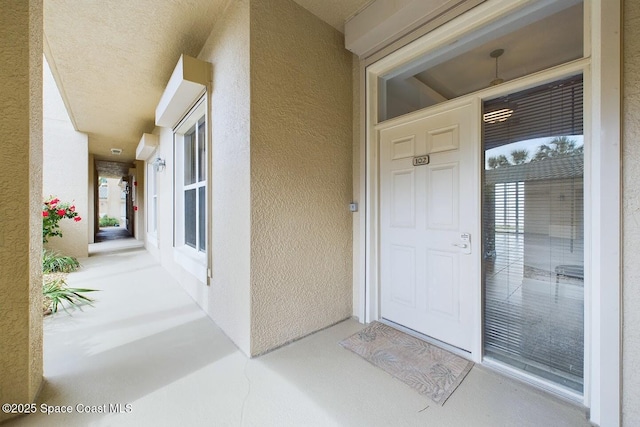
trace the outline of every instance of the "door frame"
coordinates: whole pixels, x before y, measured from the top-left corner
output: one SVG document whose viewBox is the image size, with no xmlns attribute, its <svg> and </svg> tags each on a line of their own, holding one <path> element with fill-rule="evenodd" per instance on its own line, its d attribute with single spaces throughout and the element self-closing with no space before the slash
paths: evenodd
<svg viewBox="0 0 640 427">
<path fill-rule="evenodd" d="M 585 0 L 584 58 L 444 103 L 460 102 L 467 97 L 487 99 L 546 83 L 574 73 L 583 72 L 585 96 L 585 147 L 585 384 L 582 403 L 590 409 L 590 420 L 599 425 L 619 425 L 621 417 L 621 248 L 621 185 L 621 156 L 620 33 L 621 6 L 619 1 Z M 378 100 L 382 89 L 377 82 L 380 77 L 442 46 L 453 44 L 461 37 L 485 27 L 500 18 L 518 13 L 535 2 L 530 0 L 488 0 L 480 5 L 382 58 L 377 57 L 360 60 L 361 116 L 364 137 L 360 139 L 359 174 L 359 197 L 364 208 L 354 224 L 358 239 L 354 249 L 355 268 L 354 299 L 359 304 L 353 310 L 365 324 L 380 319 L 379 240 Z M 477 340 L 471 359 L 482 363 L 482 294 L 478 292 Z M 403 120 L 414 113 L 391 120 Z"/>
</svg>

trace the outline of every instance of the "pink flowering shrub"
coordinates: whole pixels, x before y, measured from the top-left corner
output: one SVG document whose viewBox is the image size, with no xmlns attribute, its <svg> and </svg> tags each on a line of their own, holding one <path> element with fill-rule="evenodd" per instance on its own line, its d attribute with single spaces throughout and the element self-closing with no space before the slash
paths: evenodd
<svg viewBox="0 0 640 427">
<path fill-rule="evenodd" d="M 61 203 L 58 198 L 51 198 L 48 200 L 44 201 L 42 210 L 43 224 L 43 243 L 48 242 L 48 238 L 56 236 L 63 236 L 59 228 L 59 222 L 64 218 L 72 219 L 76 222 L 81 221 L 81 218 L 75 210 L 75 206 L 68 203 Z"/>
</svg>

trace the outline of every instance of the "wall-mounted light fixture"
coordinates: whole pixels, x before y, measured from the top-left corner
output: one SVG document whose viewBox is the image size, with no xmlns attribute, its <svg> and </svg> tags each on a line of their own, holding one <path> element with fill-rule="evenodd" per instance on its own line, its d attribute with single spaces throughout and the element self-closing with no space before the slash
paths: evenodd
<svg viewBox="0 0 640 427">
<path fill-rule="evenodd" d="M 165 160 L 159 157 L 157 157 L 152 163 L 156 172 L 161 172 L 165 170 L 166 164 Z"/>
</svg>

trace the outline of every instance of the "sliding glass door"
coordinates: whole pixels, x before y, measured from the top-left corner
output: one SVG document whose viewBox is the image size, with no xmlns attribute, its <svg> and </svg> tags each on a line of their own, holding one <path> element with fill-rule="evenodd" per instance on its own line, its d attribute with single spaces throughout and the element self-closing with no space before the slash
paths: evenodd
<svg viewBox="0 0 640 427">
<path fill-rule="evenodd" d="M 584 335 L 584 198 L 583 102 L 582 75 L 573 77 L 486 102 L 483 107 L 483 149 L 484 153 L 483 206 L 484 356 L 502 362 L 531 375 L 547 380 L 577 392 L 583 393 Z"/>
</svg>

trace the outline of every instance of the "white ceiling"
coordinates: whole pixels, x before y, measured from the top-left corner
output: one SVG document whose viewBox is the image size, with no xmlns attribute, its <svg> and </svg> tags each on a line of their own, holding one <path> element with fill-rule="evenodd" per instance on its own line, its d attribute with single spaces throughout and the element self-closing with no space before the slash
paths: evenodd
<svg viewBox="0 0 640 427">
<path fill-rule="evenodd" d="M 108 0 L 46 0 L 44 6 L 45 52 L 73 122 L 78 130 L 89 134 L 89 151 L 100 159 L 129 162 L 134 159 L 136 146 L 143 133 L 153 131 L 155 108 L 180 54 L 198 55 L 217 19 L 232 0 Z M 371 0 L 294 0 L 299 4 L 342 32 L 345 21 Z M 115 156 L 110 153 L 110 148 L 123 148 L 122 156 Z"/>
</svg>

